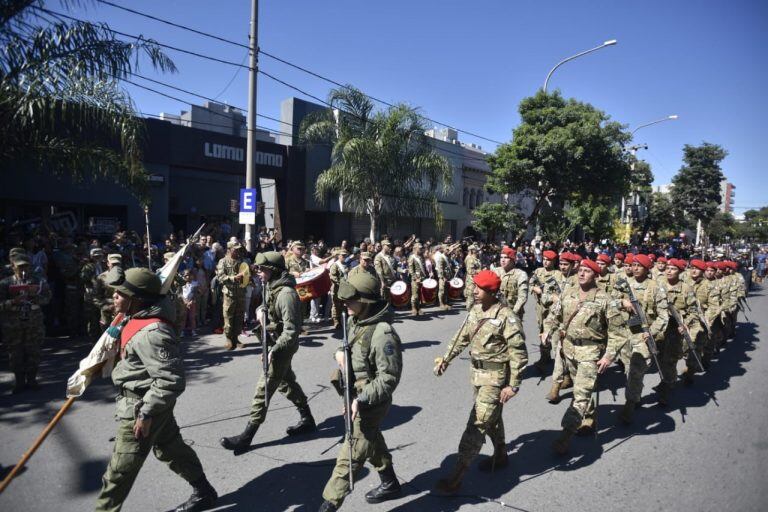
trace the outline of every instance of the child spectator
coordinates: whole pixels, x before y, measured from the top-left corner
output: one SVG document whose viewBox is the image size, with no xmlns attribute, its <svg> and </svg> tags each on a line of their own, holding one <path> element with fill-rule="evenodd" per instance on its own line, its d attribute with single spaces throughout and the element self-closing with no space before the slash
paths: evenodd
<svg viewBox="0 0 768 512">
<path fill-rule="evenodd" d="M 196 329 L 197 321 L 197 310 L 200 294 L 200 288 L 195 273 L 190 269 L 184 271 L 183 275 L 185 284 L 182 289 L 182 297 L 186 310 L 185 320 L 183 324 L 183 335 L 188 336 L 188 335 L 197 336 L 198 334 Z"/>
</svg>

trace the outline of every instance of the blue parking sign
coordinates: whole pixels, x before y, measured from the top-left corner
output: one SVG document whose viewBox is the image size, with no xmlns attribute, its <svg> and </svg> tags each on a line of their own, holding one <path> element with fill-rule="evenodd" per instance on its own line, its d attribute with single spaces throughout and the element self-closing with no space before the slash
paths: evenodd
<svg viewBox="0 0 768 512">
<path fill-rule="evenodd" d="M 257 190 L 253 188 L 244 188 L 240 190 L 239 213 L 239 224 L 248 224 L 252 225 L 255 224 L 256 210 L 257 203 L 258 201 Z"/>
</svg>

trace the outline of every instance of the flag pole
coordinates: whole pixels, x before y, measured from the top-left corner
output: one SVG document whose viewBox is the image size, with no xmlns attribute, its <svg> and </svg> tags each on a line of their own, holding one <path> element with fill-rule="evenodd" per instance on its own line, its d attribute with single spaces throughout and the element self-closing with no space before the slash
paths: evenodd
<svg viewBox="0 0 768 512">
<path fill-rule="evenodd" d="M 42 432 L 16 465 L 0 484 L 0 494 L 4 491 L 14 477 L 19 473 L 26 463 L 41 445 L 48 435 L 72 405 L 77 397 L 74 396 L 67 399 L 55 416 Z"/>
</svg>

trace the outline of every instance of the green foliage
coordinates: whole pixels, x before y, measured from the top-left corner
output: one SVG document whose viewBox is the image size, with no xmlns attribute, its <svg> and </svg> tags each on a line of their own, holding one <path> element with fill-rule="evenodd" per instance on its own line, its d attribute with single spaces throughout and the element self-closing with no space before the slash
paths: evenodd
<svg viewBox="0 0 768 512">
<path fill-rule="evenodd" d="M 571 99 L 566 100 L 557 92 L 550 94 L 540 91 L 535 96 L 523 99 L 519 107 L 522 123 L 514 130 L 512 142 L 498 146 L 497 152 L 488 159 L 493 172 L 489 180 L 489 188 L 501 194 L 532 191 L 536 200 L 533 211 L 526 220 L 525 228 L 536 219 L 547 202 L 563 204 L 567 201 L 578 203 L 600 202 L 609 197 L 617 198 L 626 193 L 630 185 L 630 157 L 624 149 L 631 137 L 619 123 L 611 122 L 608 115 L 588 104 Z"/>
<path fill-rule="evenodd" d="M 498 235 L 502 235 L 506 236 L 507 233 L 515 231 L 522 225 L 522 216 L 516 207 L 510 205 L 497 203 L 489 203 L 487 202 L 482 204 L 473 211 L 476 220 L 472 222 L 472 226 L 478 231 L 484 234 L 487 241 L 495 241 Z"/>
<path fill-rule="evenodd" d="M 359 214 L 367 214 L 371 222 L 371 239 L 378 239 L 379 223 L 382 214 L 389 213 L 397 216 L 434 217 L 439 228 L 442 222 L 442 213 L 436 192 L 448 193 L 452 185 L 452 171 L 447 160 L 435 152 L 426 135 L 422 117 L 414 109 L 400 103 L 382 111 L 375 111 L 371 100 L 357 89 L 350 86 L 331 91 L 328 101 L 333 108 L 309 116 L 303 121 L 300 130 L 300 143 L 332 143 L 331 166 L 320 174 L 316 183 L 315 196 L 320 201 L 324 201 L 329 193 L 342 194 L 344 206 Z"/>
<path fill-rule="evenodd" d="M 641 239 L 644 239 L 645 233 L 650 232 L 654 233 L 653 238 L 658 238 L 659 233 L 673 231 L 682 227 L 681 216 L 677 213 L 669 195 L 657 192 L 654 192 L 650 197 L 648 203 L 648 214 L 645 220 L 644 227 Z"/>
<path fill-rule="evenodd" d="M 574 226 L 582 226 L 585 236 L 593 240 L 598 240 L 611 237 L 613 233 L 613 228 L 614 222 L 619 216 L 618 208 L 611 202 L 598 202 L 594 200 L 590 200 L 582 203 L 575 203 L 568 206 L 565 211 L 565 214 Z"/>
<path fill-rule="evenodd" d="M 689 217 L 694 220 L 701 220 L 706 229 L 714 217 L 721 202 L 721 183 L 724 177 L 719 164 L 729 154 L 721 146 L 705 142 L 700 146 L 684 145 L 684 159 L 685 164 L 673 179 L 673 185 L 671 195 L 672 202 Z"/>
<path fill-rule="evenodd" d="M 711 242 L 718 244 L 725 243 L 727 239 L 733 239 L 736 233 L 736 222 L 732 214 L 718 211 L 710 221 L 707 233 Z"/>
<path fill-rule="evenodd" d="M 768 206 L 755 210 L 749 210 L 744 213 L 744 221 L 734 225 L 734 237 L 752 243 L 768 243 Z"/>
<path fill-rule="evenodd" d="M 75 181 L 91 178 L 106 177 L 126 186 L 139 196 L 143 194 L 147 178 L 140 159 L 144 130 L 129 98 L 117 85 L 118 80 L 129 76 L 138 66 L 139 56 L 145 55 L 153 67 L 163 71 L 175 72 L 175 66 L 153 41 L 142 39 L 130 42 L 117 39 L 105 24 L 73 22 L 44 11 L 44 0 L 3 0 L 0 10 L 0 39 L 4 48 L 0 55 L 0 140 L 0 167 L 31 167 L 69 176 Z"/>
</svg>

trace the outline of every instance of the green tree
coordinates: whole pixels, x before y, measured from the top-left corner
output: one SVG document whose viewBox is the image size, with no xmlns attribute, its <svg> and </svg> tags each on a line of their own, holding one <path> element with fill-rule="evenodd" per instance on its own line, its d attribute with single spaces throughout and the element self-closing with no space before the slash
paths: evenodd
<svg viewBox="0 0 768 512">
<path fill-rule="evenodd" d="M 493 203 L 485 202 L 476 208 L 473 212 L 475 219 L 472 223 L 473 228 L 485 235 L 487 241 L 495 241 L 498 235 L 506 235 L 507 233 L 516 231 L 522 223 L 522 216 L 516 208 L 510 205 L 499 203 Z"/>
<path fill-rule="evenodd" d="M 155 69 L 172 72 L 176 70 L 173 63 L 152 40 L 122 41 L 106 25 L 69 20 L 45 10 L 45 0 L 3 0 L 0 6 L 0 38 L 3 50 L 0 54 L 0 148 L 0 166 L 9 170 L 18 166 L 33 167 L 68 176 L 77 181 L 87 178 L 106 177 L 126 186 L 138 195 L 142 194 L 147 178 L 141 160 L 143 127 L 127 94 L 118 87 L 118 80 L 129 76 L 138 66 L 138 58 L 144 55 Z"/>
<path fill-rule="evenodd" d="M 671 199 L 675 206 L 685 212 L 685 214 L 695 221 L 700 220 L 706 229 L 715 215 L 721 202 L 721 183 L 724 177 L 719 164 L 728 155 L 727 151 L 718 145 L 705 142 L 698 146 L 685 145 L 683 159 L 685 164 L 675 176 L 672 181 Z"/>
<path fill-rule="evenodd" d="M 518 236 L 518 240 L 530 224 L 535 221 L 546 204 L 585 203 L 608 197 L 619 198 L 628 191 L 630 175 L 630 156 L 623 147 L 632 138 L 619 123 L 611 122 L 608 115 L 588 104 L 571 99 L 566 100 L 557 92 L 550 94 L 540 91 L 535 96 L 523 99 L 518 107 L 522 123 L 514 130 L 512 141 L 498 147 L 496 153 L 488 158 L 493 172 L 489 180 L 489 188 L 501 194 L 531 192 L 535 200 L 534 207 Z"/>
<path fill-rule="evenodd" d="M 358 89 L 349 86 L 331 91 L 328 101 L 332 108 L 306 117 L 300 129 L 300 143 L 332 143 L 331 165 L 319 175 L 315 185 L 315 197 L 323 202 L 330 193 L 341 194 L 345 206 L 358 214 L 368 215 L 370 220 L 370 236 L 372 240 L 378 239 L 381 215 L 388 213 L 403 216 L 421 217 L 434 216 L 438 228 L 442 222 L 442 212 L 438 200 L 438 192 L 447 193 L 452 188 L 452 171 L 447 160 L 435 152 L 426 135 L 423 119 L 416 110 L 403 104 L 397 104 L 383 111 L 374 111 L 373 102 Z"/>
<path fill-rule="evenodd" d="M 669 195 L 655 191 L 650 197 L 647 208 L 648 212 L 644 222 L 640 240 L 644 240 L 647 233 L 654 232 L 654 239 L 658 237 L 660 233 L 666 233 L 676 230 L 680 225 L 675 214 L 675 209 Z"/>
<path fill-rule="evenodd" d="M 735 238 L 744 240 L 753 243 L 764 243 L 768 242 L 768 206 L 755 210 L 747 210 L 744 214 L 744 221 L 736 223 L 734 227 L 734 232 Z"/>
<path fill-rule="evenodd" d="M 708 234 L 710 241 L 718 244 L 725 243 L 727 239 L 734 239 L 736 232 L 735 228 L 736 222 L 732 214 L 724 212 L 717 212 L 709 223 L 708 228 Z"/>
</svg>

